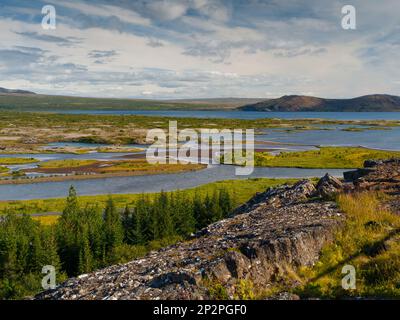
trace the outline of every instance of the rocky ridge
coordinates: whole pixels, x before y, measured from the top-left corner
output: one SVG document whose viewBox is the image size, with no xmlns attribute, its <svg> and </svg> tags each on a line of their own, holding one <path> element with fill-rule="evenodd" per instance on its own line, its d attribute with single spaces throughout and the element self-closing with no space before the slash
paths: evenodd
<svg viewBox="0 0 400 320">
<path fill-rule="evenodd" d="M 236 209 L 230 217 L 215 223 L 199 231 L 186 241 L 150 253 L 142 259 L 137 259 L 125 264 L 112 266 L 95 272 L 70 279 L 56 288 L 39 294 L 35 299 L 213 299 L 211 287 L 217 284 L 224 287 L 229 297 L 233 299 L 239 279 L 245 279 L 252 283 L 255 288 L 268 288 L 269 285 L 277 282 L 280 276 L 301 266 L 312 265 L 318 260 L 320 251 L 324 245 L 332 240 L 334 231 L 345 218 L 334 202 L 329 201 L 335 193 L 343 191 L 348 192 L 364 189 L 382 190 L 392 192 L 399 191 L 400 160 L 388 160 L 384 161 L 366 161 L 365 168 L 345 174 L 346 183 L 328 175 L 322 177 L 316 186 L 309 180 L 303 180 L 293 185 L 286 185 L 270 189 L 256 195 L 245 204 Z"/>
<path fill-rule="evenodd" d="M 400 159 L 390 159 L 386 160 L 367 160 L 364 164 L 364 168 L 344 173 L 344 179 L 354 184 L 355 189 L 364 190 L 378 190 L 393 194 L 397 194 L 400 189 Z"/>
<path fill-rule="evenodd" d="M 361 191 L 366 190 L 383 192 L 391 196 L 383 203 L 387 208 L 393 212 L 400 214 L 400 159 L 388 159 L 386 160 L 367 160 L 364 164 L 364 168 L 358 169 L 354 171 L 345 172 L 344 177 L 347 182 L 345 185 L 349 185 L 356 191 Z"/>
</svg>

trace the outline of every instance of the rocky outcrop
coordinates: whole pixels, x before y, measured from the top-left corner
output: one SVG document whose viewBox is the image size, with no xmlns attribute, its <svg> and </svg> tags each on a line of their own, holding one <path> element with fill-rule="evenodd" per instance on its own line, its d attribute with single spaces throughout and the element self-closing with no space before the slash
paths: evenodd
<svg viewBox="0 0 400 320">
<path fill-rule="evenodd" d="M 318 260 L 321 248 L 333 238 L 333 232 L 343 217 L 334 202 L 315 200 L 316 189 L 310 181 L 304 179 L 293 186 L 287 185 L 273 189 L 257 195 L 231 217 L 213 224 L 193 235 L 191 239 L 148 254 L 142 259 L 134 260 L 126 264 L 113 266 L 68 280 L 57 288 L 37 295 L 35 299 L 206 299 L 213 298 L 212 287 L 216 284 L 223 286 L 230 297 L 234 297 L 239 278 L 252 282 L 255 288 L 266 288 L 268 284 L 276 282 L 283 273 L 289 268 L 294 270 L 300 266 L 311 265 Z"/>
<path fill-rule="evenodd" d="M 258 193 L 246 203 L 234 210 L 233 215 L 249 212 L 258 208 L 273 207 L 278 207 L 284 205 L 289 205 L 296 202 L 304 201 L 316 194 L 316 189 L 314 185 L 308 180 L 302 180 L 293 185 L 293 186 L 285 184 L 285 185 L 274 188 L 270 188 L 264 192 Z"/>
<path fill-rule="evenodd" d="M 347 182 L 353 183 L 353 182 L 362 177 L 365 176 L 374 171 L 374 169 L 372 168 L 359 168 L 359 169 L 352 171 L 348 171 L 343 173 L 344 177 L 344 180 Z"/>
<path fill-rule="evenodd" d="M 358 169 L 354 171 L 345 172 L 344 177 L 347 182 L 345 185 L 350 185 L 353 189 L 353 191 L 376 191 L 383 192 L 389 195 L 386 200 L 382 201 L 382 206 L 394 213 L 400 214 L 400 159 L 389 159 L 385 160 L 368 160 L 364 162 L 364 168 Z"/>
<path fill-rule="evenodd" d="M 390 194 L 398 194 L 400 190 L 400 159 L 390 159 L 386 160 L 367 160 L 364 164 L 364 168 L 344 173 L 344 178 L 352 183 L 357 191 L 364 190 L 384 191 Z"/>
<path fill-rule="evenodd" d="M 320 195 L 324 198 L 329 199 L 333 197 L 335 195 L 343 190 L 344 186 L 343 184 L 338 178 L 334 177 L 327 173 L 325 176 L 320 179 L 316 187 L 317 190 L 319 194 Z"/>
</svg>

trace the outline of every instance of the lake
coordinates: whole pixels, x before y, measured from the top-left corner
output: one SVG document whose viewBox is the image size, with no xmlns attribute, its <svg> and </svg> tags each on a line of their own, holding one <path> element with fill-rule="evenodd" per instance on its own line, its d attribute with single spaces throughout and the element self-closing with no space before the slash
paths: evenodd
<svg viewBox="0 0 400 320">
<path fill-rule="evenodd" d="M 360 146 L 374 149 L 393 150 L 400 151 L 400 127 L 393 127 L 388 130 L 375 130 L 353 131 L 343 131 L 344 126 L 333 126 L 328 130 L 313 130 L 287 131 L 276 129 L 271 129 L 263 130 L 263 134 L 255 136 L 257 140 L 264 141 L 310 145 L 315 146 Z"/>
<path fill-rule="evenodd" d="M 21 200 L 42 198 L 65 197 L 71 184 L 75 186 L 79 194 L 84 195 L 155 192 L 189 188 L 216 181 L 231 179 L 245 179 L 249 177 L 236 177 L 233 166 L 214 166 L 200 171 L 171 174 L 106 178 L 56 182 L 47 182 L 30 184 L 8 185 L 0 185 L 0 200 Z M 270 149 L 275 149 L 275 152 L 306 150 L 313 149 L 317 146 L 362 146 L 370 148 L 393 150 L 400 150 L 400 126 L 384 130 L 342 131 L 349 126 L 339 125 L 330 125 L 316 130 L 287 131 L 280 129 L 266 129 L 256 136 L 256 146 Z M 252 112 L 230 111 L 86 111 L 66 111 L 62 113 L 91 114 L 134 114 L 181 117 L 220 118 L 236 118 L 245 119 L 274 118 L 296 119 L 303 118 L 320 118 L 346 120 L 400 120 L 400 113 L 370 113 L 298 112 Z M 287 178 L 319 177 L 328 172 L 336 176 L 341 176 L 344 170 L 320 169 L 274 168 L 255 168 L 254 172 L 250 177 Z M 36 154 L 0 154 L 0 157 L 20 157 L 35 158 L 41 161 L 68 159 L 80 159 L 113 160 L 123 159 L 131 153 L 100 153 L 95 152 L 83 154 L 50 153 Z M 105 146 L 80 143 L 53 143 L 47 147 L 52 148 L 70 146 L 83 148 Z M 35 167 L 38 163 L 33 164 L 19 165 L 12 166 L 12 169 Z M 129 147 L 143 147 L 135 144 Z M 274 142 L 273 146 L 267 142 Z"/>
</svg>

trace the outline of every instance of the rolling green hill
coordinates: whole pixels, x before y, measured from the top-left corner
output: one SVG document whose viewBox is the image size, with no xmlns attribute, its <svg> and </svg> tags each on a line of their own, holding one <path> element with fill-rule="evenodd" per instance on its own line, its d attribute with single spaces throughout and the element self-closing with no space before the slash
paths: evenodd
<svg viewBox="0 0 400 320">
<path fill-rule="evenodd" d="M 90 109 L 101 110 L 159 110 L 163 109 L 168 110 L 227 110 L 234 109 L 245 104 L 253 103 L 262 99 L 238 99 L 234 98 L 214 99 L 182 100 L 155 100 L 133 99 L 94 98 L 65 96 L 44 95 L 31 93 L 30 94 L 4 93 L 0 93 L 0 110 L 28 111 L 45 111 L 62 109 L 65 110 L 86 110 Z"/>
</svg>

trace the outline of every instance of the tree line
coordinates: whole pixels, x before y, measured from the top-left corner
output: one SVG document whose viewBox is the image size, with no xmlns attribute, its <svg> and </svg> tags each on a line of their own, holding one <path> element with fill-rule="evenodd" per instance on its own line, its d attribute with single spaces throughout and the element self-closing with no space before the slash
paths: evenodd
<svg viewBox="0 0 400 320">
<path fill-rule="evenodd" d="M 9 212 L 1 216 L 0 225 L 0 298 L 12 299 L 27 296 L 41 290 L 42 268 L 46 265 L 54 266 L 57 273 L 57 283 L 67 278 L 92 271 L 116 263 L 125 262 L 145 254 L 148 250 L 156 249 L 185 238 L 195 231 L 224 218 L 231 212 L 233 205 L 232 197 L 226 189 L 215 190 L 212 194 L 190 196 L 186 193 L 180 191 L 168 193 L 162 192 L 153 198 L 142 194 L 136 201 L 122 211 L 116 207 L 110 196 L 103 211 L 96 203 L 80 207 L 75 190 L 71 187 L 62 215 L 55 224 L 48 226 L 42 224 L 26 214 L 19 215 Z"/>
</svg>

